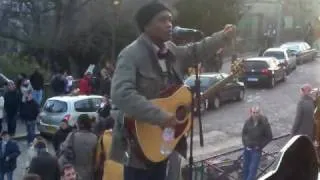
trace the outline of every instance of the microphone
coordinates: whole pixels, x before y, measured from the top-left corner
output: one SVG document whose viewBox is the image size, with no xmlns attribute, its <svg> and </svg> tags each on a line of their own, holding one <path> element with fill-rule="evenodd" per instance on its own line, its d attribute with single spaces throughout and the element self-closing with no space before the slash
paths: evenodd
<svg viewBox="0 0 320 180">
<path fill-rule="evenodd" d="M 203 34 L 202 31 L 196 29 L 184 28 L 183 28 L 179 26 L 175 26 L 172 30 L 172 34 L 175 35 L 190 34 L 195 34 L 193 33 L 200 34 L 198 33 Z"/>
</svg>

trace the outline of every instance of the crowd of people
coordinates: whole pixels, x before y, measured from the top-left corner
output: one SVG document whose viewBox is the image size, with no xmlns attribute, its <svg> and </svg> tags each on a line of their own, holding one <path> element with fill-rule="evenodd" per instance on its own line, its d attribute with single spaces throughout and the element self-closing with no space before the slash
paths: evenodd
<svg viewBox="0 0 320 180">
<path fill-rule="evenodd" d="M 24 179 L 29 180 L 85 180 L 96 179 L 96 176 L 104 177 L 103 170 L 104 164 L 107 159 L 101 159 L 101 155 L 107 153 L 107 152 L 104 148 L 105 139 L 109 137 L 104 138 L 105 132 L 109 130 L 113 127 L 113 121 L 110 117 L 110 105 L 106 97 L 98 112 L 99 116 L 98 124 L 95 119 L 86 114 L 81 114 L 77 121 L 76 127 L 70 127 L 68 123 L 65 119 L 62 119 L 59 130 L 53 136 L 52 141 L 54 149 L 54 153 L 50 152 L 48 143 L 43 137 L 39 136 L 29 139 L 29 136 L 27 139 L 32 141 L 28 150 L 28 159 L 25 165 L 18 164 L 25 169 L 25 175 Z M 0 172 L 0 180 L 4 179 L 5 175 L 8 180 L 12 180 L 13 176 L 13 173 L 17 167 L 17 159 L 21 153 L 18 144 L 13 140 L 7 131 L 3 131 L 1 134 Z M 111 137 L 111 134 L 106 135 Z"/>
</svg>

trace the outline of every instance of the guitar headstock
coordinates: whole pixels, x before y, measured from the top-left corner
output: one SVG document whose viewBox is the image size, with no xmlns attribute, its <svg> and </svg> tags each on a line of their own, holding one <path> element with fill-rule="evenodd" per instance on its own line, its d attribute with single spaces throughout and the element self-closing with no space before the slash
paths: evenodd
<svg viewBox="0 0 320 180">
<path fill-rule="evenodd" d="M 238 57 L 238 59 L 232 62 L 231 63 L 231 73 L 234 77 L 238 77 L 242 75 L 245 72 L 244 59 L 239 59 Z"/>
</svg>

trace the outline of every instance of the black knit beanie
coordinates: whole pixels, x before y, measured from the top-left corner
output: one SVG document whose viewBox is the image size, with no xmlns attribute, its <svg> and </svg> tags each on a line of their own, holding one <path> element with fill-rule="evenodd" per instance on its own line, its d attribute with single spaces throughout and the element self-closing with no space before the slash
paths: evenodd
<svg viewBox="0 0 320 180">
<path fill-rule="evenodd" d="M 153 2 L 145 5 L 138 10 L 136 16 L 135 15 L 136 22 L 140 31 L 143 32 L 144 32 L 144 27 L 159 13 L 163 11 L 170 11 L 170 9 L 168 7 L 161 3 L 157 2 Z"/>
</svg>

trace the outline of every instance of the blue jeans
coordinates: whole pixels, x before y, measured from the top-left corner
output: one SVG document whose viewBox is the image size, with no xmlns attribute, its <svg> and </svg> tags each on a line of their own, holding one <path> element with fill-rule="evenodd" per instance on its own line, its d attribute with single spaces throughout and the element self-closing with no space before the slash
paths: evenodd
<svg viewBox="0 0 320 180">
<path fill-rule="evenodd" d="M 33 90 L 32 95 L 34 100 L 40 105 L 42 101 L 43 91 L 44 90 Z"/>
<path fill-rule="evenodd" d="M 250 150 L 246 148 L 245 148 L 244 152 L 244 156 L 243 173 L 243 180 L 256 180 L 257 172 L 259 167 L 260 159 L 262 152 L 261 150 L 251 149 Z"/>
<path fill-rule="evenodd" d="M 13 172 L 9 172 L 5 173 L 0 172 L 0 180 L 4 180 L 5 174 L 7 176 L 7 180 L 13 180 Z"/>
<path fill-rule="evenodd" d="M 33 121 L 26 121 L 26 126 L 27 136 L 27 140 L 28 144 L 32 143 L 35 137 L 35 130 L 36 126 L 36 122 L 35 120 Z"/>
</svg>

